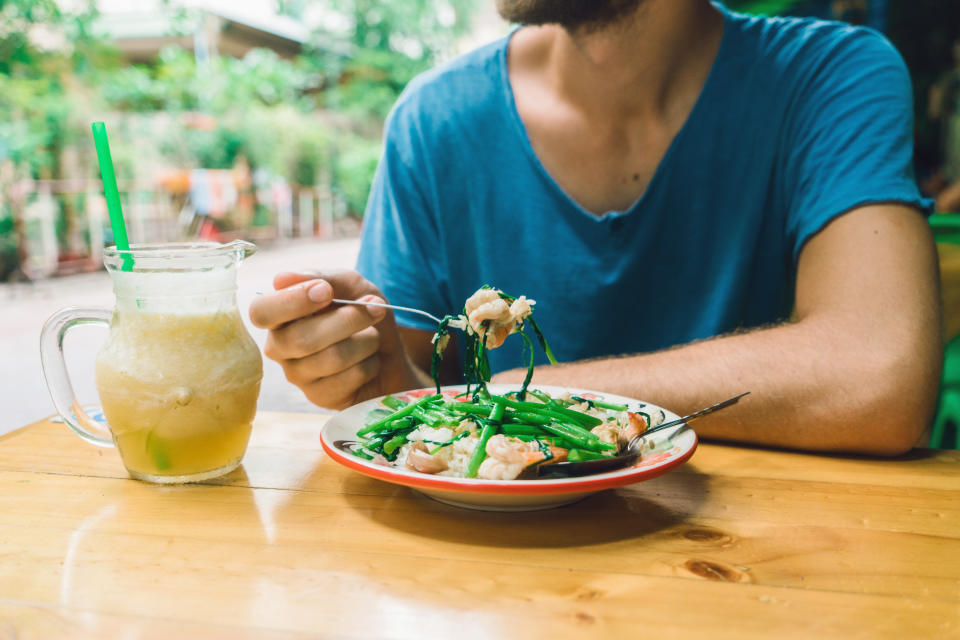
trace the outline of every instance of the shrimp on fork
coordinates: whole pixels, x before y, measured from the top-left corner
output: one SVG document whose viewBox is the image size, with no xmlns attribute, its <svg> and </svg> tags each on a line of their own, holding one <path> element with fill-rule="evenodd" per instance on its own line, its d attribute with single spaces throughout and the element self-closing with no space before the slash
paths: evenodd
<svg viewBox="0 0 960 640">
<path fill-rule="evenodd" d="M 509 304 L 500 295 L 500 291 L 493 289 L 480 289 L 467 299 L 464 308 L 468 325 L 478 334 L 484 337 L 486 348 L 491 349 L 499 347 L 510 333 L 514 332 L 521 324 L 525 318 L 531 314 L 534 301 L 522 296 L 518 297 Z"/>
</svg>

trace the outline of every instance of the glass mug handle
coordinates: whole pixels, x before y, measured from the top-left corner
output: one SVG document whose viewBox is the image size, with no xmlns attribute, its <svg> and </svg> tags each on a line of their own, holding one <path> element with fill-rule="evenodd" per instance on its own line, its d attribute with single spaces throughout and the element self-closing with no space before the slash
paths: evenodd
<svg viewBox="0 0 960 640">
<path fill-rule="evenodd" d="M 74 326 L 89 324 L 110 324 L 112 313 L 110 309 L 94 308 L 66 308 L 57 312 L 46 321 L 42 330 L 40 344 L 42 368 L 47 386 L 56 409 L 67 425 L 83 439 L 94 444 L 105 447 L 113 447 L 114 443 L 108 429 L 90 417 L 79 404 L 70 380 L 63 351 L 63 343 L 66 332 Z"/>
</svg>

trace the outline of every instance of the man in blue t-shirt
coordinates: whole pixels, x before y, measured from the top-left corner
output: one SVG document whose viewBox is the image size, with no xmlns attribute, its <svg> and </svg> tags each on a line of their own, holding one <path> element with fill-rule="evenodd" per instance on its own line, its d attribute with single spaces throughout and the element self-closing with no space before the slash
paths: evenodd
<svg viewBox="0 0 960 640">
<path fill-rule="evenodd" d="M 271 330 L 265 351 L 316 404 L 337 408 L 387 392 L 427 385 L 433 324 L 379 309 L 331 305 L 332 297 L 388 301 L 442 315 L 459 312 L 464 300 L 483 283 L 537 300 L 536 316 L 561 365 L 538 367 L 534 382 L 603 390 L 655 402 L 682 414 L 749 389 L 753 394 L 738 406 L 700 424 L 706 437 L 807 449 L 895 454 L 914 446 L 935 405 L 941 351 L 934 247 L 911 171 L 912 104 L 908 73 L 896 51 L 878 33 L 837 23 L 743 16 L 702 0 L 497 0 L 503 17 L 524 25 L 506 37 L 416 79 L 401 97 L 387 122 L 384 154 L 371 192 L 357 274 L 278 274 L 275 293 L 261 297 L 250 309 L 254 324 Z M 497 381 L 519 381 L 520 345 L 510 342 L 490 354 Z"/>
</svg>

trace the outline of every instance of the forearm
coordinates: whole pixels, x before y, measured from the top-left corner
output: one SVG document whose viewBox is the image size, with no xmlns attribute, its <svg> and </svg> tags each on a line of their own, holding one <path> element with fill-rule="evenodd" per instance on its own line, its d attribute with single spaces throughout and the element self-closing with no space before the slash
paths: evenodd
<svg viewBox="0 0 960 640">
<path fill-rule="evenodd" d="M 936 398 L 939 342 L 927 332 L 918 332 L 909 344 L 871 348 L 869 330 L 854 339 L 841 322 L 832 319 L 812 320 L 711 339 L 656 353 L 577 362 L 536 369 L 533 382 L 602 390 L 650 401 L 682 415 L 746 391 L 752 394 L 735 406 L 697 422 L 697 432 L 706 438 L 810 450 L 895 454 L 913 446 L 929 419 Z M 506 373 L 498 379 L 516 381 L 522 372 Z"/>
</svg>

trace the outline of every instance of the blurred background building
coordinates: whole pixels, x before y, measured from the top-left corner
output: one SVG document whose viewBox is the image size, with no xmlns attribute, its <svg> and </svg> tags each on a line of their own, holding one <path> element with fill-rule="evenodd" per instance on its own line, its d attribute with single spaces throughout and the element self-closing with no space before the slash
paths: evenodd
<svg viewBox="0 0 960 640">
<path fill-rule="evenodd" d="M 106 121 L 132 242 L 246 236 L 265 244 L 295 237 L 331 238 L 357 233 L 380 149 L 381 127 L 387 112 L 409 80 L 418 73 L 458 53 L 506 33 L 509 28 L 495 13 L 493 0 L 67 0 L 0 0 L 0 280 L 31 280 L 100 268 L 100 250 L 112 242 L 89 129 L 92 120 Z M 917 178 L 942 210 L 960 210 L 960 3 L 937 0 L 727 0 L 730 8 L 755 13 L 807 15 L 867 25 L 886 33 L 902 53 L 913 73 L 916 105 Z"/>
</svg>

